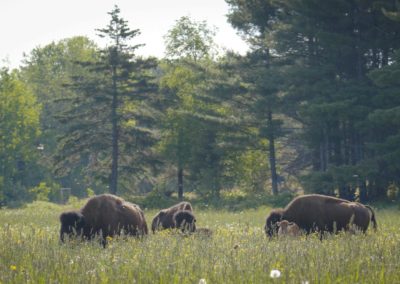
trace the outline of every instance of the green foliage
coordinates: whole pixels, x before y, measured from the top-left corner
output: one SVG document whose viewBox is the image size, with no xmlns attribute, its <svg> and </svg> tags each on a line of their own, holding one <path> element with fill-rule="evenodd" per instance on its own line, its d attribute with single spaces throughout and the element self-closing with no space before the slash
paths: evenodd
<svg viewBox="0 0 400 284">
<path fill-rule="evenodd" d="M 153 72 L 156 67 L 156 60 L 152 58 L 144 59 L 136 56 L 134 51 L 142 45 L 131 45 L 130 41 L 141 33 L 138 29 L 130 30 L 127 21 L 120 17 L 120 9 L 116 6 L 109 14 L 111 18 L 109 24 L 103 29 L 98 29 L 99 35 L 109 40 L 109 45 L 102 49 L 96 49 L 94 60 L 84 60 L 74 63 L 85 71 L 79 76 L 74 76 L 71 84 L 68 84 L 67 90 L 72 91 L 77 95 L 68 98 L 68 105 L 58 117 L 59 121 L 67 126 L 58 142 L 58 149 L 56 157 L 56 173 L 61 177 L 74 171 L 77 165 L 82 165 L 86 180 L 91 182 L 88 184 L 103 192 L 107 185 L 108 190 L 115 194 L 119 186 L 133 183 L 150 170 L 149 161 L 154 162 L 151 156 L 151 147 L 155 140 L 153 130 L 148 127 L 155 126 L 155 118 L 157 114 L 151 105 L 154 101 L 154 95 Z"/>
<path fill-rule="evenodd" d="M 183 16 L 165 37 L 168 54 L 175 60 L 165 61 L 161 65 L 163 73 L 160 82 L 161 90 L 165 96 L 166 115 L 163 120 L 160 143 L 158 148 L 163 157 L 177 169 L 178 180 L 183 180 L 183 172 L 195 187 L 197 193 L 208 195 L 218 195 L 223 177 L 223 171 L 218 169 L 222 167 L 224 158 L 228 156 L 227 144 L 235 124 L 230 118 L 234 112 L 230 105 L 226 104 L 225 98 L 233 96 L 233 87 L 229 88 L 231 82 L 221 67 L 211 61 L 208 46 L 213 46 L 213 33 L 207 28 L 206 23 L 198 24 Z"/>
<path fill-rule="evenodd" d="M 177 20 L 173 28 L 169 30 L 165 37 L 166 54 L 167 58 L 178 59 L 182 59 L 183 58 L 196 61 L 212 57 L 215 51 L 215 45 L 214 41 L 215 31 L 209 28 L 206 22 L 197 22 L 186 16 L 184 16 Z"/>
<path fill-rule="evenodd" d="M 4 177 L 2 176 L 0 176 L 0 200 L 4 200 Z M 1 202 L 0 204 L 0 208 L 2 206 Z"/>
<path fill-rule="evenodd" d="M 393 1 L 367 2 L 326 1 L 316 4 L 315 0 L 299 1 L 255 1 L 227 0 L 231 8 L 228 18 L 232 25 L 245 34 L 254 48 L 254 52 L 247 58 L 256 60 L 251 66 L 268 66 L 270 73 L 252 68 L 249 78 L 253 83 L 255 91 L 261 90 L 265 97 L 256 104 L 264 106 L 283 106 L 281 112 L 301 122 L 303 135 L 301 141 L 308 147 L 311 166 L 305 187 L 306 191 L 331 192 L 333 188 L 338 188 L 340 194 L 346 192 L 342 188 L 347 187 L 352 178 L 343 171 L 348 167 L 356 166 L 351 172 L 360 172 L 360 183 L 369 183 L 371 192 L 382 196 L 387 183 L 398 178 L 398 145 L 399 139 L 397 131 L 395 113 L 398 106 L 399 91 L 397 66 L 398 57 L 390 52 L 400 47 L 400 39 L 396 36 L 399 28 L 399 22 L 392 22 L 381 11 L 393 10 Z M 367 75 L 373 69 L 370 77 L 379 85 L 387 87 L 383 95 L 378 95 L 378 88 L 372 85 Z M 378 118 L 386 112 L 386 120 Z M 374 177 L 367 174 L 375 171 Z"/>
<path fill-rule="evenodd" d="M 51 188 L 47 186 L 45 182 L 41 182 L 38 186 L 35 187 L 30 189 L 29 192 L 33 195 L 33 199 L 39 201 L 48 201 L 49 199 L 49 195 L 51 191 Z"/>
<path fill-rule="evenodd" d="M 196 208 L 221 210 L 222 209 L 229 211 L 237 212 L 239 211 L 258 208 L 263 206 L 278 207 L 284 207 L 295 197 L 294 193 L 290 192 L 281 193 L 278 195 L 274 195 L 262 193 L 249 193 L 235 188 L 221 191 L 219 198 L 202 198 L 196 199 L 191 201 Z"/>
<path fill-rule="evenodd" d="M 229 7 L 228 21 L 248 40 L 251 50 L 244 57 L 229 51 L 222 57 L 215 57 L 214 30 L 204 22 L 197 22 L 188 17 L 181 17 L 165 36 L 166 58 L 158 63 L 156 59 L 136 56 L 135 51 L 143 45 L 132 43 L 141 32 L 137 29 L 130 29 L 117 6 L 109 13 L 110 21 L 105 28 L 96 30 L 107 40 L 107 47 L 101 48 L 85 37 L 75 37 L 36 48 L 25 58 L 24 66 L 18 71 L 0 70 L 0 202 L 36 198 L 45 199 L 47 188 L 52 188 L 48 198 L 56 201 L 58 185 L 69 188 L 75 196 L 86 196 L 86 187 L 94 190 L 87 195 L 109 191 L 131 195 L 142 180 L 147 179 L 157 190 L 149 195 L 147 202 L 153 207 L 175 201 L 174 196 L 170 199 L 160 188 L 177 182 L 185 187 L 185 192 L 200 195 L 203 203 L 218 205 L 219 201 L 229 208 L 244 208 L 261 202 L 250 198 L 268 191 L 271 178 L 272 192 L 276 194 L 279 175 L 301 180 L 305 192 L 315 192 L 363 200 L 393 198 L 392 184 L 400 184 L 400 95 L 399 75 L 400 47 L 398 13 L 392 1 L 297 1 L 227 0 Z M 263 202 L 273 202 L 274 198 L 268 196 Z M 26 190 L 34 187 L 32 195 Z M 160 87 L 157 92 L 156 78 Z"/>
<path fill-rule="evenodd" d="M 369 73 L 369 76 L 379 88 L 379 92 L 375 103 L 377 107 L 369 114 L 366 127 L 371 133 L 369 148 L 375 155 L 374 159 L 370 161 L 371 167 L 375 168 L 376 175 L 380 177 L 384 176 L 386 178 L 379 183 L 381 187 L 389 187 L 391 182 L 399 183 L 400 181 L 398 173 L 400 169 L 400 150 L 399 146 L 400 140 L 400 119 L 399 115 L 400 107 L 400 86 L 398 80 L 398 76 L 400 73 L 400 49 L 393 53 L 393 63 L 376 70 Z"/>
<path fill-rule="evenodd" d="M 32 200 L 41 201 L 46 201 L 59 202 L 60 200 L 60 185 L 56 183 L 53 181 L 48 181 L 46 182 L 42 181 L 36 186 L 30 189 L 29 190 L 30 195 Z"/>
<path fill-rule="evenodd" d="M 377 212 L 379 227 L 378 233 L 370 231 L 366 234 L 341 234 L 329 237 L 321 242 L 316 235 L 295 239 L 287 238 L 268 240 L 263 231 L 264 222 L 270 208 L 261 208 L 234 212 L 223 210 L 200 210 L 195 208 L 198 226 L 206 227 L 213 230 L 212 238 L 198 234 L 188 236 L 166 231 L 149 235 L 143 239 L 127 238 L 113 238 L 105 250 L 96 242 L 72 242 L 61 245 L 59 241 L 59 225 L 58 216 L 62 211 L 80 207 L 60 206 L 43 202 L 35 202 L 24 209 L 8 210 L 0 210 L 0 282 L 5 283 L 22 283 L 26 282 L 41 283 L 106 283 L 110 282 L 127 283 L 198 283 L 201 278 L 208 283 L 336 283 L 398 283 L 400 264 L 400 225 L 397 211 L 385 209 Z M 270 279 L 270 270 L 280 270 L 280 278 Z M 157 211 L 145 211 L 148 222 Z"/>
<path fill-rule="evenodd" d="M 86 189 L 86 193 L 88 197 L 92 197 L 95 196 L 95 192 L 92 190 L 94 189 L 88 188 Z"/>
<path fill-rule="evenodd" d="M 177 197 L 172 197 L 168 194 L 162 189 L 160 188 L 156 188 L 148 194 L 143 198 L 136 198 L 131 202 L 135 202 L 137 203 L 144 208 L 154 209 L 159 208 L 167 208 L 179 202 L 180 201 Z M 129 197 L 126 198 L 129 200 Z"/>
<path fill-rule="evenodd" d="M 7 201 L 14 198 L 23 199 L 26 186 L 30 182 L 23 178 L 28 175 L 29 167 L 34 165 L 35 154 L 37 139 L 40 133 L 39 122 L 39 118 L 41 107 L 35 96 L 24 82 L 18 76 L 16 71 L 10 72 L 6 69 L 1 69 L 0 72 L 0 168 L 0 176 L 2 176 L 1 189 L 0 195 Z"/>
<path fill-rule="evenodd" d="M 81 77 L 87 74 L 84 67 L 75 63 L 79 61 L 93 62 L 97 56 L 95 52 L 97 48 L 94 42 L 85 37 L 78 36 L 50 43 L 44 46 L 33 49 L 29 54 L 25 56 L 25 63 L 21 71 L 21 76 L 35 95 L 43 107 L 40 116 L 41 135 L 38 139 L 40 147 L 36 147 L 40 153 L 39 161 L 40 167 L 40 174 L 38 175 L 36 184 L 41 180 L 49 181 L 54 180 L 66 187 L 72 188 L 74 192 L 80 190 L 80 187 L 89 181 L 82 174 L 83 162 L 79 161 L 76 165 L 74 169 L 65 174 L 62 179 L 54 176 L 54 157 L 57 147 L 58 139 L 67 129 L 66 121 L 60 119 L 61 113 L 70 107 L 71 98 L 79 95 L 72 90 L 64 87 L 71 83 L 73 77 Z"/>
<path fill-rule="evenodd" d="M 265 150 L 249 150 L 244 152 L 240 155 L 233 157 L 232 170 L 229 171 L 229 174 L 234 176 L 237 183 L 240 188 L 242 188 L 250 193 L 262 192 L 266 192 L 266 182 L 269 176 L 268 172 L 269 166 L 266 157 L 267 154 Z"/>
</svg>

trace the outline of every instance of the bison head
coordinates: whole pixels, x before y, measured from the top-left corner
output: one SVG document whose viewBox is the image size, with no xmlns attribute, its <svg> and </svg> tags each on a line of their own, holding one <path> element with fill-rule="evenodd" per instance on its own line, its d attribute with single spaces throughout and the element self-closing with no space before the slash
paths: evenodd
<svg viewBox="0 0 400 284">
<path fill-rule="evenodd" d="M 192 212 L 187 210 L 183 210 L 176 213 L 175 213 L 173 217 L 175 225 L 175 227 L 180 228 L 183 232 L 187 231 L 188 232 L 195 232 L 196 230 L 196 219 Z"/>
<path fill-rule="evenodd" d="M 83 229 L 85 225 L 84 216 L 79 212 L 75 211 L 71 211 L 69 212 L 65 212 L 60 215 L 61 228 L 60 231 L 60 239 L 63 243 L 64 241 L 64 236 L 66 235 L 70 237 L 71 237 L 75 235 L 82 235 L 83 233 Z"/>
<path fill-rule="evenodd" d="M 266 219 L 266 223 L 264 229 L 265 229 L 265 233 L 270 237 L 277 233 L 277 229 L 278 229 L 277 223 L 282 219 L 283 210 L 281 209 L 274 209 L 276 210 L 272 210 Z"/>
</svg>

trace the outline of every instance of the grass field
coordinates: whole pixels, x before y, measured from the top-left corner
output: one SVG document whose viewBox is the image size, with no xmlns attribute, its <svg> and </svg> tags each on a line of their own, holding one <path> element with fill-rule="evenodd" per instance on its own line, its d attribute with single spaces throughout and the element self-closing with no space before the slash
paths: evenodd
<svg viewBox="0 0 400 284">
<path fill-rule="evenodd" d="M 128 238 L 112 239 L 109 246 L 104 250 L 97 242 L 84 243 L 72 242 L 60 246 L 58 238 L 59 225 L 58 217 L 61 212 L 72 207 L 55 205 L 50 203 L 37 202 L 23 209 L 0 209 L 0 283 L 198 283 L 203 278 L 207 284 L 216 283 L 400 283 L 400 210 L 376 210 L 379 229 L 376 234 L 370 229 L 366 235 L 341 234 L 329 237 L 322 242 L 315 236 L 304 237 L 297 239 L 279 239 L 268 241 L 263 231 L 264 220 L 270 209 L 265 207 L 241 212 L 234 212 L 211 210 L 203 211 L 195 210 L 198 226 L 211 228 L 214 232 L 212 237 L 201 235 L 184 236 L 176 233 L 162 232 L 142 239 Z M 145 210 L 146 219 L 149 224 L 156 211 Z M 281 277 L 271 278 L 271 270 L 279 270 Z"/>
</svg>

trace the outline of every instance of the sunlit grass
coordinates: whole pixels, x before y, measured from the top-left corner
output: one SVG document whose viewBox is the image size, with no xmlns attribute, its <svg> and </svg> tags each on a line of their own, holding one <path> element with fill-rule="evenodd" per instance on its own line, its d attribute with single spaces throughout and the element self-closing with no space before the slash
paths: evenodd
<svg viewBox="0 0 400 284">
<path fill-rule="evenodd" d="M 109 240 L 109 246 L 105 249 L 96 242 L 81 242 L 72 241 L 67 244 L 60 245 L 58 238 L 59 226 L 58 217 L 61 212 L 72 206 L 60 206 L 47 203 L 36 203 L 24 209 L 0 210 L 0 283 L 199 283 L 201 278 L 208 283 L 382 283 L 400 283 L 400 212 L 393 210 L 381 210 L 377 212 L 379 231 L 353 235 L 343 234 L 332 236 L 321 242 L 317 236 L 302 237 L 297 239 L 289 238 L 269 241 L 262 230 L 269 208 L 236 212 L 208 210 L 202 211 L 195 209 L 198 226 L 213 229 L 212 237 L 194 234 L 189 236 L 167 231 L 149 235 L 143 239 L 127 238 L 114 238 Z M 157 211 L 144 211 L 149 224 Z M 274 269 L 280 271 L 279 277 L 271 278 L 271 273 Z"/>
</svg>

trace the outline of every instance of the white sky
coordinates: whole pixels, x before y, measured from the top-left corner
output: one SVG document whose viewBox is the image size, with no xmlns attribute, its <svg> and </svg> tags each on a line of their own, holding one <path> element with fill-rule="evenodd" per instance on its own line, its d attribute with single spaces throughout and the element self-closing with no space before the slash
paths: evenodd
<svg viewBox="0 0 400 284">
<path fill-rule="evenodd" d="M 207 21 L 210 28 L 215 26 L 218 30 L 215 40 L 220 47 L 243 53 L 247 50 L 247 45 L 241 39 L 227 21 L 226 16 L 229 8 L 224 0 L 0 0 L 0 66 L 8 66 L 14 68 L 19 66 L 23 57 L 23 53 L 29 54 L 33 48 L 66 38 L 83 35 L 100 44 L 100 38 L 96 36 L 95 29 L 106 27 L 111 17 L 106 13 L 113 9 L 114 5 L 118 5 L 121 10 L 121 15 L 128 23 L 131 29 L 140 29 L 141 33 L 132 44 L 145 43 L 146 45 L 138 50 L 138 54 L 162 57 L 164 53 L 164 42 L 163 37 L 181 16 L 188 16 L 197 21 Z"/>
</svg>

